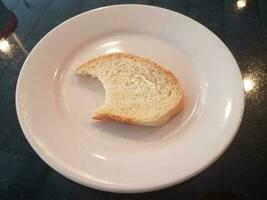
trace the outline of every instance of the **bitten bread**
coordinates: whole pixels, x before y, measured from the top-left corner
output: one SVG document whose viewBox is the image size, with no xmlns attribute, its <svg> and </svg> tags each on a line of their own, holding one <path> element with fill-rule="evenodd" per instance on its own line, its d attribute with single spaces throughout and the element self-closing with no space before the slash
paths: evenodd
<svg viewBox="0 0 267 200">
<path fill-rule="evenodd" d="M 92 118 L 96 120 L 112 119 L 113 120 L 133 124 L 148 126 L 159 126 L 165 123 L 172 117 L 182 110 L 183 106 L 183 95 L 182 88 L 176 77 L 169 71 L 148 59 L 124 53 L 115 53 L 98 57 L 83 64 L 76 71 L 78 75 L 89 75 L 98 78 L 102 83 L 106 93 L 104 105 L 97 109 Z"/>
</svg>

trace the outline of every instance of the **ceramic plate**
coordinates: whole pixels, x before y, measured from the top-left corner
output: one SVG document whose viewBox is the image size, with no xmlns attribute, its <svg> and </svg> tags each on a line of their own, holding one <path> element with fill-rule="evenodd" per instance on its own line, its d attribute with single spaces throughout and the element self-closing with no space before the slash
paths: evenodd
<svg viewBox="0 0 267 200">
<path fill-rule="evenodd" d="M 179 183 L 197 174 L 206 168 L 219 157 L 231 142 L 237 131 L 242 117 L 244 106 L 244 96 L 241 75 L 236 61 L 225 45 L 209 30 L 195 21 L 183 15 L 169 10 L 156 7 L 140 5 L 122 5 L 102 8 L 83 13 L 70 19 L 56 27 L 40 40 L 28 56 L 21 70 L 17 86 L 16 97 L 16 104 L 18 117 L 25 136 L 34 149 L 44 161 L 61 174 L 80 184 L 101 190 L 116 192 L 144 192 L 162 188 Z M 125 52 L 148 58 L 170 70 L 176 75 L 181 82 L 185 95 L 185 110 L 161 127 L 145 127 L 122 124 L 110 121 L 97 123 L 89 119 L 93 110 L 104 104 L 105 92 L 100 82 L 89 77 L 79 77 L 75 75 L 75 69 L 82 63 L 97 56 L 114 52 Z"/>
</svg>

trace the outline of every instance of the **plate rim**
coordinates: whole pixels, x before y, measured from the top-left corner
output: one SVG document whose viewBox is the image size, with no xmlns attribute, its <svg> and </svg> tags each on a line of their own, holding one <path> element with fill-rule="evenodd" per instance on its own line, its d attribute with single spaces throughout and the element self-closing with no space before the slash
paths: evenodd
<svg viewBox="0 0 267 200">
<path fill-rule="evenodd" d="M 84 12 L 76 15 L 64 21 L 56 26 L 42 37 L 35 45 L 25 60 L 22 66 L 17 80 L 16 89 L 15 100 L 16 112 L 20 126 L 24 135 L 31 146 L 40 158 L 52 168 L 60 174 L 69 179 L 84 186 L 93 188 L 99 190 L 103 191 L 107 191 L 117 193 L 141 193 L 163 189 L 183 182 L 193 177 L 202 172 L 214 163 L 226 150 L 229 147 L 237 133 L 241 124 L 243 118 L 245 107 L 245 95 L 243 87 L 243 83 L 242 74 L 240 69 L 231 51 L 219 37 L 209 29 L 194 19 L 187 16 L 176 11 L 161 7 L 151 5 L 139 4 L 117 4 L 97 8 L 90 10 Z M 106 185 L 100 183 L 93 180 L 89 183 L 76 177 L 75 175 L 70 173 L 56 163 L 52 160 L 51 160 L 44 154 L 42 152 L 30 136 L 30 133 L 24 123 L 23 123 L 21 106 L 19 106 L 19 96 L 22 79 L 25 69 L 27 64 L 30 59 L 30 56 L 44 39 L 54 32 L 58 28 L 63 26 L 70 21 L 80 17 L 80 16 L 101 11 L 107 9 L 111 9 L 115 7 L 146 7 L 152 9 L 157 9 L 166 12 L 170 12 L 181 16 L 188 19 L 193 22 L 196 23 L 217 38 L 217 41 L 221 43 L 225 50 L 229 52 L 229 55 L 234 62 L 237 69 L 239 73 L 240 90 L 241 91 L 240 102 L 241 104 L 239 112 L 236 116 L 238 116 L 238 122 L 233 130 L 233 133 L 227 144 L 224 147 L 212 160 L 201 167 L 189 175 L 181 179 L 171 182 L 167 184 L 157 185 L 158 186 L 153 185 L 143 188 L 124 188 L 112 187 L 112 184 Z"/>
</svg>

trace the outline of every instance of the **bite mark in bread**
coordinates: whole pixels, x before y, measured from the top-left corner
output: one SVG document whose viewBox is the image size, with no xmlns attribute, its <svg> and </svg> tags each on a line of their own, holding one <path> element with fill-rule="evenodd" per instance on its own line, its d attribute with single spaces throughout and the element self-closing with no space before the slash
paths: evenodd
<svg viewBox="0 0 267 200">
<path fill-rule="evenodd" d="M 120 122 L 148 126 L 159 126 L 167 122 L 172 117 L 183 109 L 183 93 L 181 85 L 173 73 L 148 59 L 129 54 L 121 53 L 114 53 L 95 58 L 81 65 L 76 72 L 79 75 L 90 75 L 99 79 L 103 85 L 106 93 L 105 102 L 95 113 L 92 118 L 96 120 L 100 120 L 111 119 Z"/>
</svg>

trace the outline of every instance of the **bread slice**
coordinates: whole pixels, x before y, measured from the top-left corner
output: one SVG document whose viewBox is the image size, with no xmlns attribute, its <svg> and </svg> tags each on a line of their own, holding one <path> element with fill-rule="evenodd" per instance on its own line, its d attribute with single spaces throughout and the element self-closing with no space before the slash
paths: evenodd
<svg viewBox="0 0 267 200">
<path fill-rule="evenodd" d="M 83 64 L 77 69 L 76 73 L 80 75 L 89 75 L 93 77 L 97 77 L 103 85 L 106 93 L 104 104 L 98 109 L 96 111 L 92 118 L 98 120 L 110 119 L 121 122 L 147 126 L 159 126 L 163 124 L 176 114 L 182 110 L 183 106 L 183 95 L 182 88 L 175 76 L 169 71 L 168 71 L 157 64 L 145 58 L 123 53 L 115 53 L 98 57 Z"/>
</svg>

